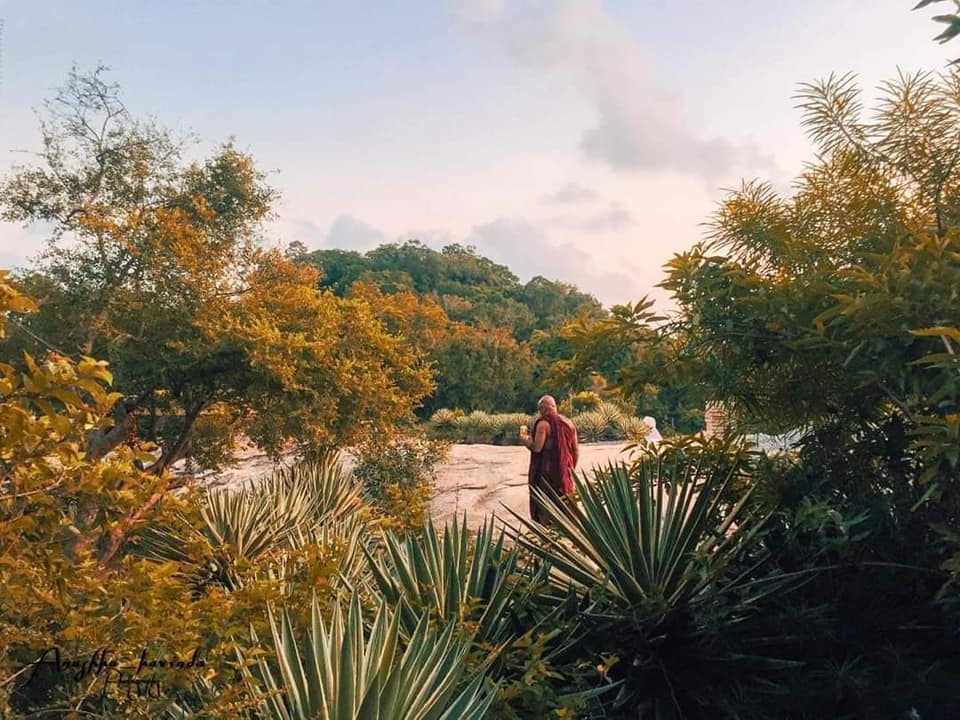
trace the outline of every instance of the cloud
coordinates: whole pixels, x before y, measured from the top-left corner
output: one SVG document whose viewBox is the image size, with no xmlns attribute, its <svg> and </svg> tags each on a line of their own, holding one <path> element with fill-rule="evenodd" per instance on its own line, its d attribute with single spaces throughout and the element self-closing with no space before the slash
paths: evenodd
<svg viewBox="0 0 960 720">
<path fill-rule="evenodd" d="M 386 237 L 383 232 L 356 218 L 348 215 L 341 215 L 334 220 L 327 235 L 326 244 L 331 247 L 346 249 L 363 250 L 372 248 L 386 241 Z"/>
<path fill-rule="evenodd" d="M 293 239 L 298 240 L 311 248 L 334 248 L 347 250 L 366 251 L 386 242 L 386 235 L 376 228 L 350 215 L 340 215 L 334 219 L 329 228 L 325 230 L 314 222 L 307 220 L 300 220 L 295 223 Z"/>
<path fill-rule="evenodd" d="M 551 204 L 579 204 L 589 202 L 598 198 L 598 194 L 594 191 L 581 185 L 574 183 L 568 183 L 558 191 L 545 197 L 543 202 Z"/>
<path fill-rule="evenodd" d="M 53 235 L 54 229 L 53 223 L 37 222 L 25 227 L 14 223 L 0 222 L 0 268 L 29 268 L 44 250 L 49 238 Z M 61 246 L 70 246 L 73 242 L 71 237 L 65 237 L 60 242 Z"/>
<path fill-rule="evenodd" d="M 502 5 L 495 25 L 512 57 L 522 65 L 552 72 L 568 79 L 590 103 L 596 114 L 596 122 L 582 132 L 580 147 L 586 156 L 616 170 L 631 171 L 674 171 L 695 173 L 711 179 L 741 169 L 772 167 L 773 163 L 754 147 L 735 144 L 721 138 L 703 138 L 684 121 L 682 103 L 652 78 L 648 62 L 640 45 L 603 8 L 598 0 L 556 0 L 526 9 Z"/>
<path fill-rule="evenodd" d="M 636 219 L 628 210 L 614 204 L 608 211 L 582 219 L 577 222 L 577 227 L 586 232 L 595 233 L 621 230 L 638 223 Z"/>
<path fill-rule="evenodd" d="M 525 220 L 501 218 L 492 222 L 475 226 L 464 243 L 474 245 L 480 254 L 508 267 L 524 282 L 535 276 L 539 276 L 575 284 L 580 290 L 594 294 L 598 299 L 607 304 L 624 302 L 638 297 L 640 293 L 634 277 L 620 272 L 607 272 L 599 269 L 590 255 L 572 244 L 553 241 L 541 228 Z"/>
<path fill-rule="evenodd" d="M 460 19 L 472 22 L 488 22 L 498 17 L 503 11 L 506 0 L 460 0 L 455 2 L 453 8 L 455 13 Z"/>
</svg>

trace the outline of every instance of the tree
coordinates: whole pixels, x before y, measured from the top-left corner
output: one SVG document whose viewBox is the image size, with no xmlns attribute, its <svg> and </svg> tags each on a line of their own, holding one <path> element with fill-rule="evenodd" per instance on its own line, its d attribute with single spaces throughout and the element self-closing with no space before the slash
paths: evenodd
<svg viewBox="0 0 960 720">
<path fill-rule="evenodd" d="M 88 358 L 73 361 L 53 351 L 38 359 L 25 355 L 22 372 L 7 362 L 0 363 L 0 581 L 0 627 L 6 642 L 0 661 L 0 715 L 25 716 L 23 705 L 11 708 L 11 696 L 20 696 L 19 703 L 41 701 L 51 692 L 49 679 L 27 676 L 45 647 L 88 648 L 106 646 L 126 653 L 146 642 L 164 641 L 165 632 L 154 625 L 155 636 L 148 639 L 140 629 L 156 622 L 154 602 L 141 602 L 143 584 L 149 582 L 158 597 L 173 597 L 182 587 L 140 565 L 129 564 L 119 576 L 108 572 L 113 538 L 127 531 L 138 519 L 131 515 L 162 480 L 141 474 L 132 466 L 137 453 L 124 449 L 102 463 L 90 463 L 85 456 L 85 432 L 110 421 L 106 413 L 117 398 L 109 391 L 110 373 L 105 363 Z M 10 284 L 5 270 L 0 272 L 0 338 L 18 326 L 14 322 L 6 329 L 8 315 L 36 312 L 36 304 Z M 193 644 L 199 638 L 192 611 L 179 614 L 177 643 Z M 121 613 L 128 633 L 114 635 Z M 72 687 L 77 695 L 90 694 L 85 682 Z M 65 684 L 66 673 L 55 681 Z M 69 707 L 79 707 L 75 697 Z"/>
<path fill-rule="evenodd" d="M 259 246 L 262 219 L 268 218 L 274 194 L 250 158 L 228 143 L 202 163 L 185 161 L 186 146 L 153 123 L 134 121 L 121 102 L 118 90 L 99 69 L 89 76 L 72 72 L 65 87 L 50 104 L 41 127 L 43 146 L 33 166 L 18 168 L 2 187 L 3 217 L 11 221 L 49 223 L 53 229 L 48 250 L 21 284 L 39 299 L 40 310 L 8 350 L 34 346 L 39 337 L 71 354 L 95 355 L 109 360 L 124 400 L 115 407 L 115 425 L 91 437 L 91 454 L 96 459 L 126 440 L 136 427 L 161 443 L 161 452 L 150 468 L 159 473 L 188 453 L 197 423 L 205 418 L 226 423 L 220 431 L 203 435 L 222 448 L 242 430 L 269 452 L 277 452 L 292 437 L 310 448 L 351 442 L 367 425 L 384 426 L 412 417 L 413 406 L 431 389 L 430 375 L 416 350 L 388 332 L 368 304 L 317 291 L 318 273 Z"/>
<path fill-rule="evenodd" d="M 536 402 L 537 388 L 532 384 L 536 361 L 527 345 L 518 343 L 505 328 L 476 328 L 462 324 L 456 324 L 434 354 L 439 372 L 437 389 L 424 404 L 424 413 L 428 414 L 440 408 L 459 408 L 467 410 L 507 411 L 530 407 Z"/>
<path fill-rule="evenodd" d="M 348 296 L 365 303 L 374 309 L 379 319 L 391 334 L 403 338 L 404 342 L 413 348 L 419 348 L 428 359 L 442 343 L 449 332 L 449 319 L 441 307 L 429 297 L 420 297 L 410 290 L 393 292 L 386 291 L 376 283 L 360 280 L 349 287 Z"/>
<path fill-rule="evenodd" d="M 801 86 L 798 98 L 817 156 L 785 197 L 763 182 L 749 182 L 727 196 L 712 219 L 707 239 L 671 260 L 664 283 L 679 308 L 674 320 L 658 320 L 646 303 L 614 309 L 610 317 L 567 333 L 575 354 L 561 372 L 595 369 L 622 350 L 631 355 L 611 379 L 634 399 L 650 381 L 681 383 L 728 405 L 741 429 L 801 431 L 797 452 L 755 460 L 754 503 L 772 515 L 762 542 L 780 569 L 806 578 L 804 587 L 774 601 L 778 627 L 797 627 L 800 647 L 783 646 L 780 656 L 801 660 L 809 672 L 848 675 L 828 697 L 819 697 L 807 670 L 791 676 L 810 716 L 956 715 L 954 634 L 960 574 L 960 541 L 955 530 L 960 519 L 960 293 L 960 72 L 902 76 L 883 85 L 876 109 L 867 115 L 853 77 L 835 77 Z"/>
<path fill-rule="evenodd" d="M 939 79 L 929 75 L 904 76 L 886 85 L 875 121 L 861 120 L 859 94 L 851 76 L 803 86 L 800 96 L 810 134 L 819 145 L 823 160 L 807 170 L 794 197 L 783 201 L 768 188 L 754 183 L 728 199 L 717 216 L 711 241 L 674 261 L 666 286 L 674 290 L 688 317 L 689 355 L 698 358 L 707 381 L 722 397 L 738 404 L 746 417 L 776 425 L 829 425 L 840 422 L 864 429 L 873 424 L 904 424 L 920 432 L 921 448 L 933 441 L 922 427 L 939 421 L 947 439 L 958 405 L 955 327 L 960 323 L 960 307 L 955 290 L 960 279 L 956 228 L 960 219 L 960 177 L 956 171 L 960 140 L 957 133 L 960 75 L 954 72 Z M 924 477 L 953 472 L 959 459 L 955 450 L 946 451 L 924 470 Z M 922 482 L 913 488 L 915 503 L 926 489 Z"/>
<path fill-rule="evenodd" d="M 404 330 L 427 342 L 422 348 L 428 351 L 437 373 L 437 392 L 422 410 L 425 414 L 448 403 L 463 404 L 464 409 L 497 408 L 513 410 L 528 406 L 536 392 L 554 391 L 556 386 L 547 375 L 546 369 L 553 361 L 569 357 L 569 345 L 556 334 L 561 326 L 576 317 L 599 318 L 606 314 L 598 300 L 569 284 L 550 280 L 539 276 L 522 285 L 509 269 L 477 254 L 475 248 L 452 244 L 437 252 L 416 241 L 386 245 L 364 254 L 338 250 L 321 250 L 308 257 L 323 272 L 322 285 L 341 295 L 355 294 L 360 286 L 369 302 L 386 310 L 386 316 L 398 309 L 391 303 L 398 302 L 412 311 L 412 298 L 418 297 L 423 306 L 408 318 L 425 311 L 424 319 L 439 309 L 451 324 L 441 349 L 433 339 L 420 337 L 416 329 L 408 326 Z M 477 361 L 496 346 L 490 357 L 499 357 L 503 348 L 519 353 L 516 363 L 496 359 L 500 370 L 521 373 L 517 376 L 504 375 L 499 381 L 484 368 L 471 378 L 465 377 L 460 363 Z M 468 338 L 478 338 L 490 328 L 495 328 L 497 338 L 507 332 L 512 340 L 482 342 L 475 348 L 467 349 Z M 379 293 L 371 294 L 370 286 L 379 287 Z M 502 388 L 514 388 L 512 396 Z"/>
</svg>

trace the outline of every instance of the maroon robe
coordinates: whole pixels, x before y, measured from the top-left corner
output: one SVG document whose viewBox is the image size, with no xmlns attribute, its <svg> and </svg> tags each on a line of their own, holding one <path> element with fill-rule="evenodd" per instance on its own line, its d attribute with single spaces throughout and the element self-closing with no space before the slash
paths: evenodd
<svg viewBox="0 0 960 720">
<path fill-rule="evenodd" d="M 546 413 L 534 423 L 531 435 L 535 440 L 537 431 L 537 424 L 541 422 L 549 422 L 549 434 L 541 452 L 532 452 L 528 472 L 528 484 L 531 490 L 530 497 L 530 512 L 533 520 L 542 524 L 547 522 L 546 514 L 533 495 L 532 489 L 537 488 L 549 496 L 545 488 L 549 487 L 561 500 L 560 507 L 567 510 L 566 503 L 573 490 L 573 473 L 578 441 L 575 426 L 567 419 L 555 411 Z"/>
</svg>

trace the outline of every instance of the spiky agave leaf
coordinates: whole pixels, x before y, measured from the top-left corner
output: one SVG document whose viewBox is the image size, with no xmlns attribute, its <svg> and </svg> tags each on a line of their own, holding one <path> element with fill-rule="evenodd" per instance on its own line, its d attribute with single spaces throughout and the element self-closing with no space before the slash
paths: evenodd
<svg viewBox="0 0 960 720">
<path fill-rule="evenodd" d="M 555 580 L 562 585 L 572 583 L 584 591 L 601 588 L 623 607 L 644 610 L 656 616 L 683 602 L 696 601 L 702 590 L 721 576 L 736 547 L 746 539 L 754 527 L 741 516 L 748 493 L 732 506 L 728 506 L 724 496 L 736 470 L 696 457 L 643 455 L 633 465 L 619 464 L 595 471 L 592 481 L 579 475 L 575 484 L 581 504 L 566 514 L 546 496 L 539 497 L 552 524 L 551 531 L 514 513 L 520 524 L 514 531 L 521 546 L 553 567 Z"/>
<path fill-rule="evenodd" d="M 188 564 L 202 562 L 201 574 L 209 574 L 226 587 L 235 587 L 238 580 L 236 569 L 240 564 L 254 561 L 265 554 L 285 546 L 292 536 L 310 534 L 315 528 L 352 516 L 362 505 L 359 486 L 342 471 L 336 458 L 329 458 L 317 463 L 305 463 L 277 472 L 239 488 L 212 489 L 202 496 L 197 519 L 178 514 L 178 527 L 158 527 L 146 529 L 138 540 L 136 548 L 140 554 L 158 561 L 170 561 Z M 198 543 L 204 550 L 202 560 L 183 551 L 185 543 Z"/>
<path fill-rule="evenodd" d="M 601 402 L 594 411 L 598 413 L 602 418 L 604 425 L 604 431 L 614 430 L 619 426 L 620 422 L 624 419 L 625 415 L 621 408 L 614 403 L 608 402 Z"/>
<path fill-rule="evenodd" d="M 454 521 L 445 525 L 442 533 L 429 521 L 421 533 L 403 538 L 387 533 L 384 537 L 384 551 L 376 556 L 368 553 L 370 568 L 381 593 L 391 604 L 401 606 L 403 620 L 408 630 L 412 630 L 424 612 L 446 620 L 475 622 L 477 640 L 497 646 L 509 641 L 512 635 L 510 608 L 520 594 L 515 575 L 519 549 L 506 547 L 503 530 L 496 534 L 492 518 L 483 525 L 472 540 L 464 517 L 462 523 Z"/>
<path fill-rule="evenodd" d="M 299 528 L 286 540 L 292 550 L 300 550 L 311 545 L 334 550 L 336 561 L 336 578 L 351 591 L 367 581 L 369 573 L 368 564 L 364 552 L 368 540 L 366 536 L 369 528 L 365 519 L 356 514 L 340 519 L 326 521 L 319 525 L 307 528 Z"/>
<path fill-rule="evenodd" d="M 581 439 L 588 441 L 596 441 L 602 439 L 607 425 L 606 419 L 603 414 L 595 410 L 581 413 L 573 417 L 572 420 L 576 426 Z"/>
<path fill-rule="evenodd" d="M 344 472 L 339 456 L 332 454 L 311 462 L 302 462 L 277 471 L 263 481 L 252 486 L 255 492 L 262 492 L 285 499 L 303 498 L 314 525 L 346 517 L 356 512 L 362 505 L 362 487 L 349 473 Z"/>
<path fill-rule="evenodd" d="M 649 431 L 649 429 L 641 418 L 625 415 L 617 421 L 616 426 L 623 438 L 629 441 L 643 440 Z"/>
<path fill-rule="evenodd" d="M 449 430 L 455 428 L 459 415 L 452 409 L 442 408 L 435 411 L 431 416 L 430 421 L 436 428 Z"/>
<path fill-rule="evenodd" d="M 345 613 L 338 603 L 328 623 L 323 618 L 316 598 L 311 606 L 311 628 L 299 644 L 289 615 L 285 610 L 279 620 L 270 612 L 274 657 L 257 661 L 254 672 L 245 675 L 252 693 L 267 693 L 258 710 L 261 718 L 288 720 L 320 718 L 327 720 L 450 720 L 457 718 L 479 720 L 485 715 L 496 694 L 486 681 L 482 669 L 469 674 L 464 664 L 471 640 L 457 635 L 454 623 L 441 630 L 433 630 L 426 614 L 419 621 L 405 648 L 401 650 L 400 611 L 391 611 L 382 604 L 366 634 L 359 599 L 355 593 Z"/>
</svg>

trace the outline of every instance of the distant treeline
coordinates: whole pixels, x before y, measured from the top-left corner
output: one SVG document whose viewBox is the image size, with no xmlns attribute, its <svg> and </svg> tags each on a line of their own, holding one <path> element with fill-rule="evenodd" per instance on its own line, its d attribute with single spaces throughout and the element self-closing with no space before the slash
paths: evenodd
<svg viewBox="0 0 960 720">
<path fill-rule="evenodd" d="M 424 402 L 420 412 L 424 418 L 441 408 L 457 408 L 466 411 L 508 412 L 531 410 L 542 393 L 564 396 L 579 390 L 603 391 L 605 372 L 585 375 L 578 386 L 557 380 L 549 373 L 555 362 L 571 357 L 572 349 L 560 330 L 581 317 L 592 321 L 609 315 L 597 299 L 568 283 L 537 276 L 523 284 L 510 269 L 478 254 L 473 247 L 452 243 L 438 252 L 413 239 L 403 243 L 386 244 L 366 253 L 331 248 L 308 253 L 302 245 L 294 244 L 289 251 L 294 260 L 315 266 L 322 273 L 321 286 L 342 297 L 362 297 L 380 304 L 396 330 L 415 337 L 420 348 L 425 351 L 436 372 L 436 389 Z M 698 428 L 699 414 L 681 392 L 655 386 L 636 410 L 663 418 L 668 427 L 686 431 Z M 628 354 L 609 359 L 610 371 L 631 359 Z"/>
</svg>

